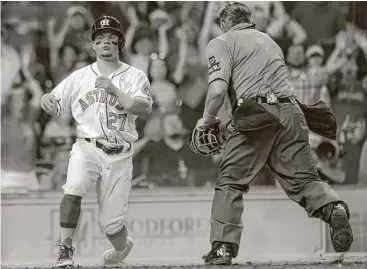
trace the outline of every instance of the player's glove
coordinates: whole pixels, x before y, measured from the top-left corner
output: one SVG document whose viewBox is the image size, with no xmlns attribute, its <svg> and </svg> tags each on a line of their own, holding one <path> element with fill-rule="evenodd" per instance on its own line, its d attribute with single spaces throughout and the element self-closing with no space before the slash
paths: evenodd
<svg viewBox="0 0 367 269">
<path fill-rule="evenodd" d="M 205 156 L 218 155 L 222 152 L 223 146 L 227 139 L 225 133 L 220 126 L 220 122 L 217 123 L 206 128 L 198 127 L 193 130 L 189 139 L 189 143 L 191 150 L 195 153 L 200 154 Z"/>
</svg>

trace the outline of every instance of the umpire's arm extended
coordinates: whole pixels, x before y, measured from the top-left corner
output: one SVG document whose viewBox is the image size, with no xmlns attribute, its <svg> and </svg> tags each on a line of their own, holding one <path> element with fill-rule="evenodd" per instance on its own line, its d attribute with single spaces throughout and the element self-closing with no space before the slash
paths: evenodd
<svg viewBox="0 0 367 269">
<path fill-rule="evenodd" d="M 209 73 L 209 78 L 208 82 L 209 84 L 208 91 L 205 104 L 205 110 L 202 119 L 198 121 L 198 126 L 204 126 L 211 125 L 219 121 L 217 117 L 218 113 L 224 102 L 225 96 L 228 90 L 229 80 L 231 76 L 231 59 L 230 54 L 228 49 L 228 45 L 225 41 L 216 38 L 211 41 L 208 45 L 206 49 L 206 57 L 208 65 Z"/>
</svg>

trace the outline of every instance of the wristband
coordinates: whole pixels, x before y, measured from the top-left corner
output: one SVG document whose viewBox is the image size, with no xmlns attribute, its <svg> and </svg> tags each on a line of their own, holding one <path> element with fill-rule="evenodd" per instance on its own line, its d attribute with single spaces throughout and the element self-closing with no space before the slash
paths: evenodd
<svg viewBox="0 0 367 269">
<path fill-rule="evenodd" d="M 134 98 L 129 95 L 122 92 L 120 92 L 120 95 L 117 95 L 116 98 L 118 98 L 119 103 L 121 104 L 124 109 L 129 109 L 133 106 L 134 100 Z"/>
</svg>

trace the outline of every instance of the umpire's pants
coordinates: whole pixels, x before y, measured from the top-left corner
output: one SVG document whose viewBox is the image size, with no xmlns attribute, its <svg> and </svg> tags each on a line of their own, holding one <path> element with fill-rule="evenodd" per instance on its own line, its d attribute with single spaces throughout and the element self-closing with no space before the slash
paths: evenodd
<svg viewBox="0 0 367 269">
<path fill-rule="evenodd" d="M 339 197 L 331 187 L 319 178 L 308 140 L 308 127 L 303 113 L 298 104 L 288 103 L 283 103 L 276 105 L 262 104 L 265 108 L 280 119 L 282 127 L 269 127 L 260 131 L 246 132 L 235 132 L 231 135 L 224 148 L 219 178 L 216 183 L 211 215 L 211 242 L 228 242 L 236 244 L 234 256 L 237 256 L 237 251 L 240 244 L 241 235 L 243 228 L 241 218 L 243 211 L 243 200 L 242 195 L 249 190 L 249 185 L 263 167 L 267 163 L 290 199 L 296 202 L 304 208 L 310 217 L 317 217 L 317 211 L 327 204 L 332 202 L 341 201 Z"/>
</svg>

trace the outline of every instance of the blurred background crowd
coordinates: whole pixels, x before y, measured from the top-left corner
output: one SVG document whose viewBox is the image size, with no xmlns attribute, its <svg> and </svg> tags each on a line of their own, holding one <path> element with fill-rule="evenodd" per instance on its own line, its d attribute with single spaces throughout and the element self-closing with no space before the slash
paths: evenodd
<svg viewBox="0 0 367 269">
<path fill-rule="evenodd" d="M 121 60 L 144 71 L 150 80 L 155 102 L 152 113 L 146 118 L 138 120 L 137 125 L 140 139 L 135 143 L 133 188 L 145 188 L 183 186 L 189 187 L 212 186 L 218 173 L 220 156 L 204 157 L 192 153 L 189 148 L 187 135 L 202 115 L 207 87 L 207 65 L 204 55 L 205 48 L 209 41 L 222 33 L 218 23 L 217 11 L 224 2 L 184 1 L 166 1 L 133 2 L 124 1 L 42 2 L 1 2 L 1 156 L 2 192 L 60 191 L 66 177 L 70 149 L 75 137 L 75 125 L 70 113 L 54 118 L 46 115 L 40 108 L 40 97 L 51 90 L 64 78 L 74 71 L 92 63 L 96 59 L 91 44 L 91 27 L 95 19 L 103 15 L 115 16 L 124 26 L 126 43 Z M 310 139 L 322 178 L 332 184 L 357 185 L 367 185 L 367 131 L 367 6 L 366 2 L 258 2 L 244 2 L 252 8 L 257 29 L 270 35 L 283 50 L 291 79 L 300 101 L 306 104 L 313 104 L 323 99 L 332 107 L 339 125 L 337 141 L 328 141 L 311 134 Z M 276 186 L 276 182 L 266 166 L 252 185 Z M 229 118 L 222 109 L 220 116 L 225 122 Z"/>
</svg>

